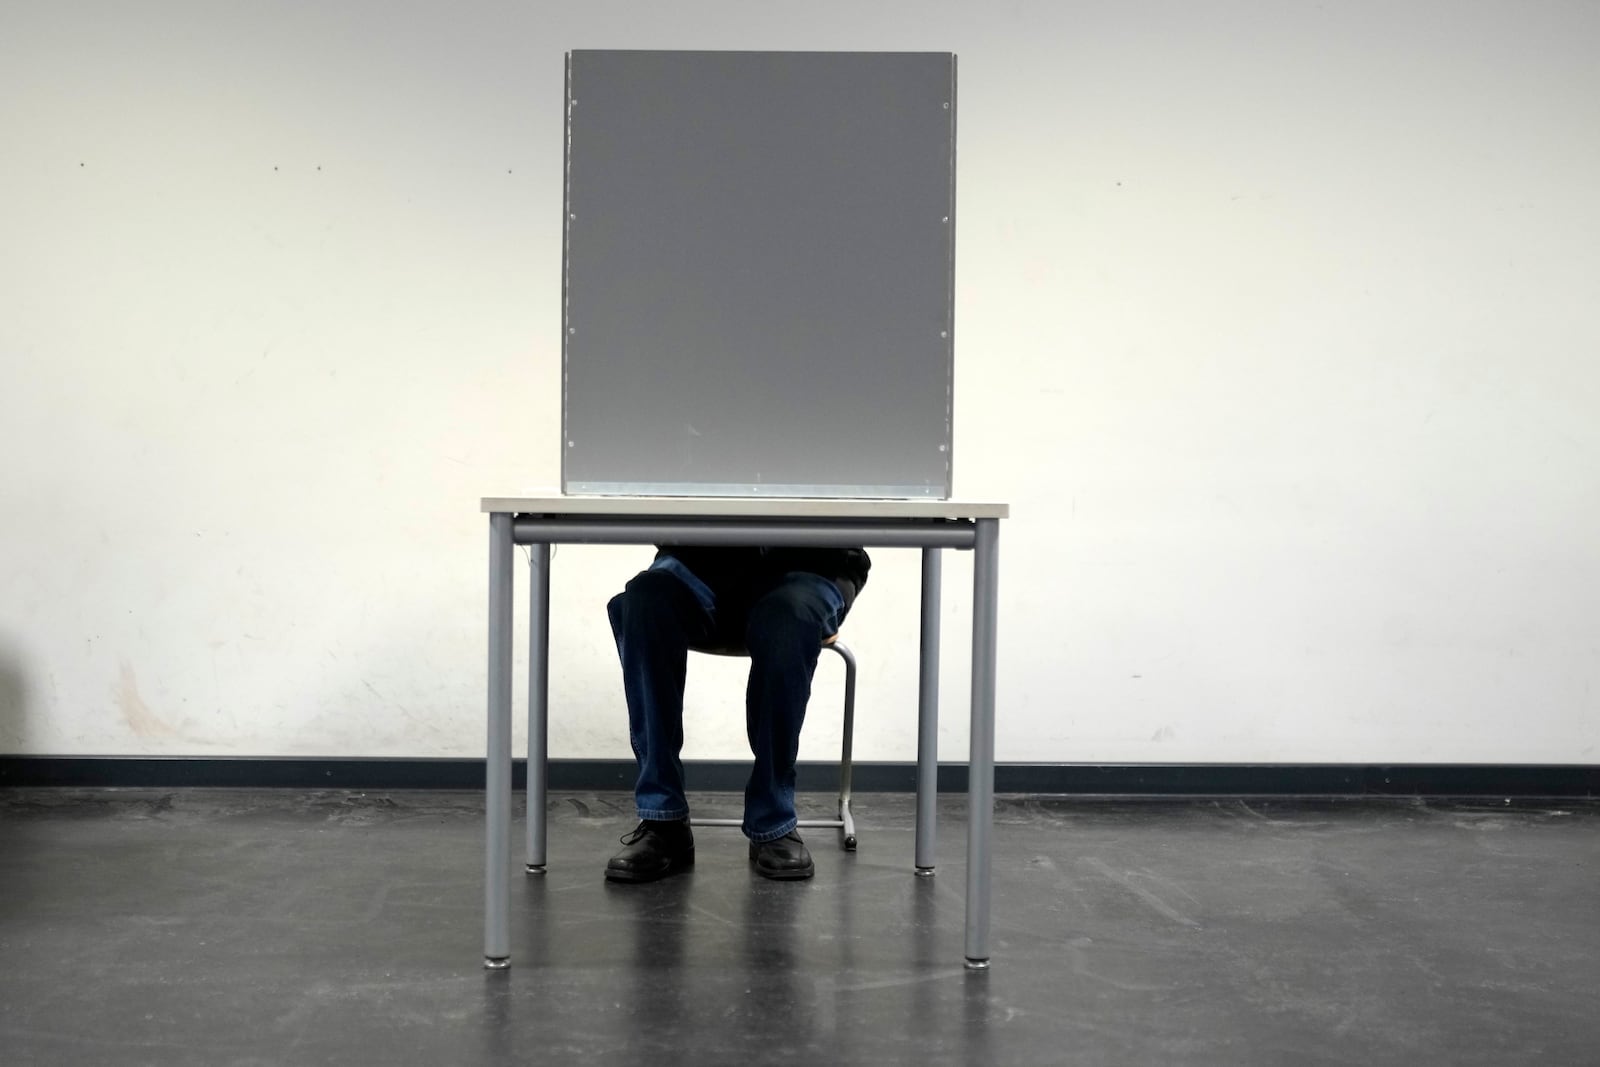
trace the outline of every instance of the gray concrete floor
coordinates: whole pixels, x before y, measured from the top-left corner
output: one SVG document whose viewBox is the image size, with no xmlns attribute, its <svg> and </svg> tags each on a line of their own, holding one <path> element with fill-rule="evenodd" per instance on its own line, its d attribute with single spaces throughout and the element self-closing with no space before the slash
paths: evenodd
<svg viewBox="0 0 1600 1067">
<path fill-rule="evenodd" d="M 474 793 L 0 790 L 0 1063 L 17 1064 L 397 1064 L 564 1063 L 1273 1064 L 1600 1064 L 1600 804 L 1315 800 L 1146 801 L 1001 797 L 995 814 L 993 970 L 963 970 L 964 802 L 942 804 L 937 877 L 913 878 L 910 797 L 859 796 L 861 851 L 843 854 L 833 832 L 811 831 L 816 879 L 779 885 L 752 875 L 738 831 L 701 828 L 694 871 L 651 886 L 608 886 L 600 871 L 632 817 L 623 794 L 553 795 L 549 874 L 514 878 L 511 970 L 482 970 L 482 801 Z M 709 797 L 701 814 L 736 814 L 732 797 Z"/>
</svg>

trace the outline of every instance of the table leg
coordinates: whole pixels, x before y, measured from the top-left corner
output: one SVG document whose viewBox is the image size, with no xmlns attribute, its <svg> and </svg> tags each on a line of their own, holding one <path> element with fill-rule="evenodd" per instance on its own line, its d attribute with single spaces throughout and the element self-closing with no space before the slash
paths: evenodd
<svg viewBox="0 0 1600 1067">
<path fill-rule="evenodd" d="M 983 969 L 989 966 L 991 828 L 993 823 L 995 697 L 998 566 L 998 519 L 979 519 L 975 524 L 970 755 L 969 759 L 967 887 L 965 956 L 968 969 Z"/>
<path fill-rule="evenodd" d="M 526 872 L 543 874 L 546 869 L 546 820 L 548 737 L 549 583 L 550 545 L 541 543 L 530 545 L 530 564 L 528 708 L 528 741 L 526 805 Z"/>
<path fill-rule="evenodd" d="M 921 621 L 916 801 L 915 874 L 929 877 L 934 873 L 937 818 L 937 746 L 940 652 L 941 549 L 934 547 L 923 547 L 922 555 Z"/>
<path fill-rule="evenodd" d="M 485 935 L 485 966 L 496 970 L 509 966 L 509 897 L 511 777 L 511 673 L 513 571 L 512 516 L 508 513 L 490 514 L 490 536 L 486 785 Z"/>
</svg>

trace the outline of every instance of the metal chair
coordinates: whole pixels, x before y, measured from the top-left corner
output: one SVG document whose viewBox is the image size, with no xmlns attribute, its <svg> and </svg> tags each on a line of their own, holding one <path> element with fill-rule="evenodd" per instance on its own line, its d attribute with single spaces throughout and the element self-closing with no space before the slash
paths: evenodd
<svg viewBox="0 0 1600 1067">
<path fill-rule="evenodd" d="M 857 849 L 857 838 L 851 808 L 852 749 L 857 667 L 855 656 L 834 634 L 824 639 L 822 647 L 838 654 L 845 664 L 842 737 L 837 817 L 833 819 L 800 819 L 798 825 L 802 827 L 838 828 L 841 832 L 841 845 L 844 850 L 852 852 Z M 693 646 L 693 651 L 711 655 L 742 657 L 748 656 L 748 650 L 735 646 Z M 697 818 L 693 820 L 695 826 L 742 826 L 742 820 L 727 818 Z"/>
</svg>

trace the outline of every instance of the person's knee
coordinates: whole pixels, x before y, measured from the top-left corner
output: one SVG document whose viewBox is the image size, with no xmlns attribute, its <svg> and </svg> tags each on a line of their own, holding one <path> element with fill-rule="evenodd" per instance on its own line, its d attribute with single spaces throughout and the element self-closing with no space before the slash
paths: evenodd
<svg viewBox="0 0 1600 1067">
<path fill-rule="evenodd" d="M 781 596 L 769 596 L 763 598 L 754 605 L 749 613 L 746 631 L 746 646 L 753 651 L 764 648 L 785 648 L 799 646 L 819 646 L 821 641 L 828 636 L 824 609 L 801 598 Z"/>
<path fill-rule="evenodd" d="M 680 597 L 681 581 L 670 573 L 660 570 L 646 570 L 634 575 L 626 584 L 623 591 L 617 596 L 631 606 L 647 607 L 675 603 Z"/>
<path fill-rule="evenodd" d="M 607 609 L 613 628 L 619 630 L 627 626 L 673 618 L 680 614 L 685 596 L 692 596 L 679 579 L 665 571 L 647 570 L 637 574 L 627 582 L 622 592 L 616 595 L 608 602 Z"/>
</svg>

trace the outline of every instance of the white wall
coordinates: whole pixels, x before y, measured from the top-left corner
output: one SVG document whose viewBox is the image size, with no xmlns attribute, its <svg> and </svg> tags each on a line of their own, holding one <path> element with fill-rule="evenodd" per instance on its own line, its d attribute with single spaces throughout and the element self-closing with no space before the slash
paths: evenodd
<svg viewBox="0 0 1600 1067">
<path fill-rule="evenodd" d="M 577 47 L 956 50 L 960 56 L 957 493 L 1013 502 L 1003 534 L 999 759 L 1015 761 L 1595 761 L 1600 758 L 1600 64 L 1600 6 L 1587 2 L 1188 3 L 581 4 L 9 0 L 0 13 L 0 753 L 465 756 L 482 752 L 486 533 L 477 498 L 557 483 L 562 52 Z M 561 548 L 556 558 L 552 750 L 557 756 L 626 757 L 624 717 L 602 605 L 648 550 Z M 914 757 L 916 554 L 884 551 L 847 630 L 864 661 L 861 759 Z M 696 661 L 689 756 L 743 756 L 738 664 Z M 965 751 L 967 557 L 947 559 L 944 755 Z M 826 757 L 837 728 L 819 714 L 802 755 Z"/>
</svg>

